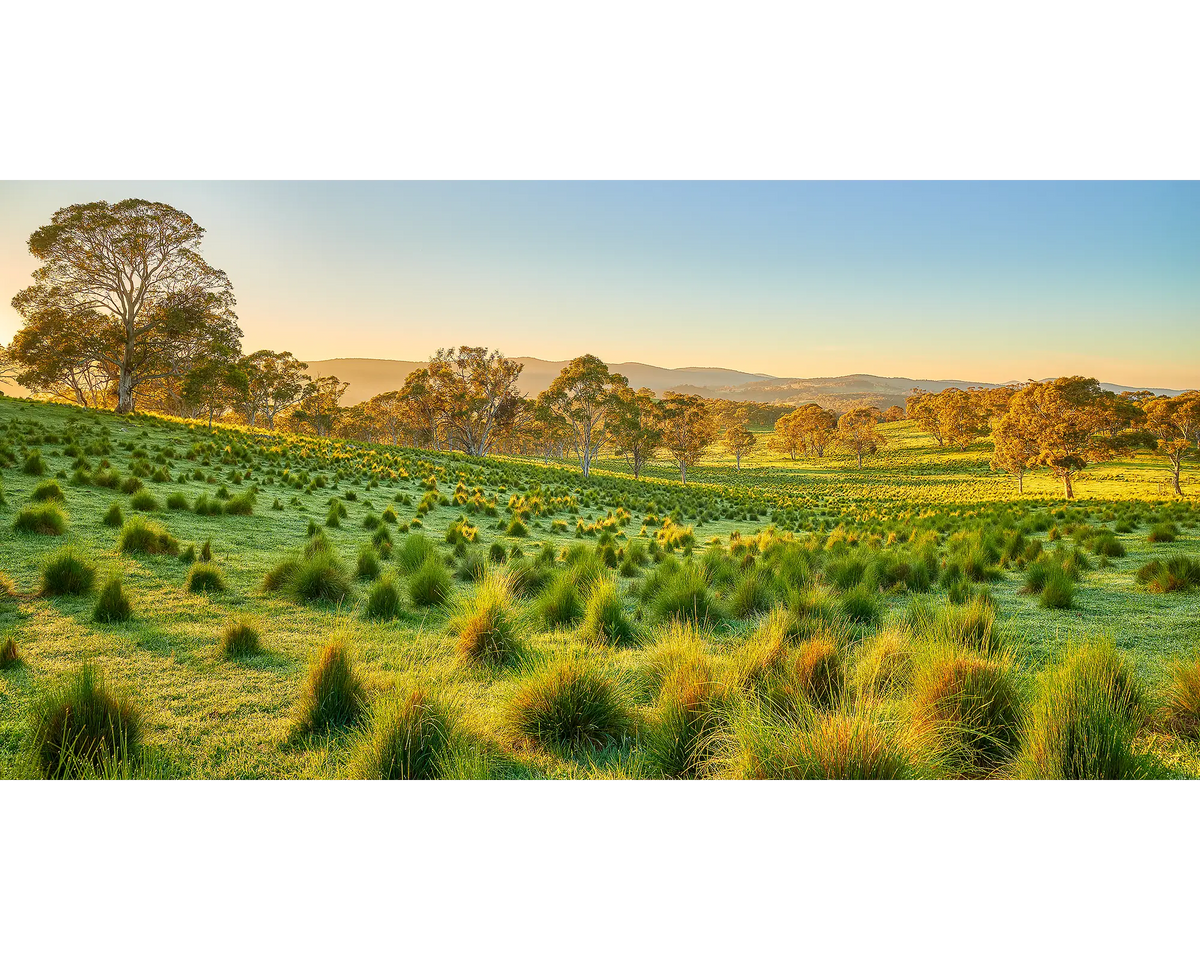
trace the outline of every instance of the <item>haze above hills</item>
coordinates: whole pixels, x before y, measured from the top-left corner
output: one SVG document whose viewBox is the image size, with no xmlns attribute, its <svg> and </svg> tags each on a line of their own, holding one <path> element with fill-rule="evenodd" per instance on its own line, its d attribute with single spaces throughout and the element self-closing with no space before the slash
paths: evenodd
<svg viewBox="0 0 1200 960">
<path fill-rule="evenodd" d="M 882 408 L 895 404 L 903 405 L 912 388 L 935 392 L 948 388 L 993 387 L 999 384 L 976 381 L 946 380 L 927 380 L 859 374 L 812 378 L 778 377 L 717 367 L 691 367 L 669 368 L 634 362 L 610 364 L 610 369 L 627 377 L 632 388 L 648 387 L 658 393 L 669 390 L 740 401 L 791 404 L 814 402 L 839 411 L 861 405 L 874 405 Z M 310 377 L 333 376 L 350 383 L 342 402 L 349 405 L 400 387 L 410 372 L 426 364 L 416 361 L 352 358 L 307 361 Z M 518 389 L 532 396 L 545 389 L 568 361 L 549 361 L 528 357 L 516 357 L 524 365 Z M 1183 391 L 1163 388 L 1144 388 L 1105 383 L 1102 388 L 1118 392 L 1137 389 L 1149 389 L 1158 394 L 1175 395 Z"/>
</svg>

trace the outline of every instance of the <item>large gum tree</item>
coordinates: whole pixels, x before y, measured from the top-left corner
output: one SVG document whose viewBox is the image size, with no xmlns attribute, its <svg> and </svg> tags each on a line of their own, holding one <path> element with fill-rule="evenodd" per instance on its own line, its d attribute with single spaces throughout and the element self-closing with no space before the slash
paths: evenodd
<svg viewBox="0 0 1200 960">
<path fill-rule="evenodd" d="M 240 343 L 231 285 L 225 273 L 210 266 L 199 253 L 204 230 L 185 213 L 163 203 L 130 199 L 111 204 L 103 201 L 64 207 L 30 236 L 28 249 L 42 264 L 33 274 L 34 283 L 16 295 L 11 302 L 25 322 L 12 343 L 15 358 L 43 356 L 64 325 L 77 332 L 68 343 L 81 356 L 62 356 L 66 367 L 95 364 L 115 371 L 118 413 L 134 411 L 137 388 L 150 380 L 183 377 L 196 359 Z M 44 368 L 44 378 L 52 379 L 56 371 Z"/>
</svg>

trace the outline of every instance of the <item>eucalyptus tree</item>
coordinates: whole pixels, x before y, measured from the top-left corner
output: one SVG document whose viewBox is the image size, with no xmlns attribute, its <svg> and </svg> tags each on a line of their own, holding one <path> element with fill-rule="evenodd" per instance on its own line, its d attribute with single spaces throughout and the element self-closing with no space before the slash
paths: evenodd
<svg viewBox="0 0 1200 960">
<path fill-rule="evenodd" d="M 584 477 L 589 477 L 592 463 L 606 439 L 606 427 L 616 412 L 616 398 L 619 390 L 628 386 L 627 378 L 611 372 L 606 364 L 593 355 L 589 354 L 573 359 L 538 398 L 538 404 L 548 415 L 545 419 L 557 419 L 569 432 Z"/>
</svg>

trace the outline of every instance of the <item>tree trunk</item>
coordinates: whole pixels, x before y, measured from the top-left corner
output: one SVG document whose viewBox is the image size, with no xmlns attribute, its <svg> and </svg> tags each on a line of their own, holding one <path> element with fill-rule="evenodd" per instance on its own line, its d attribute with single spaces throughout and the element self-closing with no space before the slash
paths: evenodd
<svg viewBox="0 0 1200 960">
<path fill-rule="evenodd" d="M 857 457 L 858 469 L 861 470 L 862 468 L 862 451 L 858 449 L 857 453 Z"/>
<path fill-rule="evenodd" d="M 1023 480 L 1024 472 L 1020 471 L 1017 475 L 1018 479 L 1018 491 L 1019 495 L 1023 495 Z"/>
<path fill-rule="evenodd" d="M 1172 475 L 1174 490 L 1176 495 L 1181 497 L 1183 496 L 1180 481 L 1180 464 L 1174 464 L 1173 467 Z"/>
<path fill-rule="evenodd" d="M 131 371 L 128 362 L 121 367 L 118 390 L 118 403 L 115 412 L 119 414 L 132 413 L 134 409 L 133 391 Z"/>
<path fill-rule="evenodd" d="M 1071 481 L 1070 472 L 1063 474 L 1064 487 L 1065 493 L 1065 497 L 1068 501 L 1073 498 L 1073 487 Z"/>
<path fill-rule="evenodd" d="M 686 484 L 686 464 L 681 461 L 680 468 L 681 482 Z"/>
</svg>

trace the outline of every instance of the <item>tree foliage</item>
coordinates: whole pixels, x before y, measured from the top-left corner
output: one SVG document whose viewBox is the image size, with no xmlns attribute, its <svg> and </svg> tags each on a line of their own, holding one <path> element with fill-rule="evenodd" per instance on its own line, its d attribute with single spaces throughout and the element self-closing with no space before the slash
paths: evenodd
<svg viewBox="0 0 1200 960">
<path fill-rule="evenodd" d="M 74 390 L 81 384 L 98 385 L 105 377 L 116 381 L 117 412 L 134 411 L 138 389 L 149 381 L 170 378 L 180 382 L 194 363 L 223 349 L 237 349 L 242 335 L 235 318 L 232 288 L 224 272 L 210 267 L 199 253 L 204 230 L 186 214 L 166 204 L 131 199 L 112 204 L 102 201 L 62 208 L 29 238 L 28 251 L 43 264 L 33 273 L 34 283 L 16 295 L 11 303 L 25 322 L 11 345 L 17 360 L 25 368 L 22 382 L 31 389 Z"/>
</svg>

